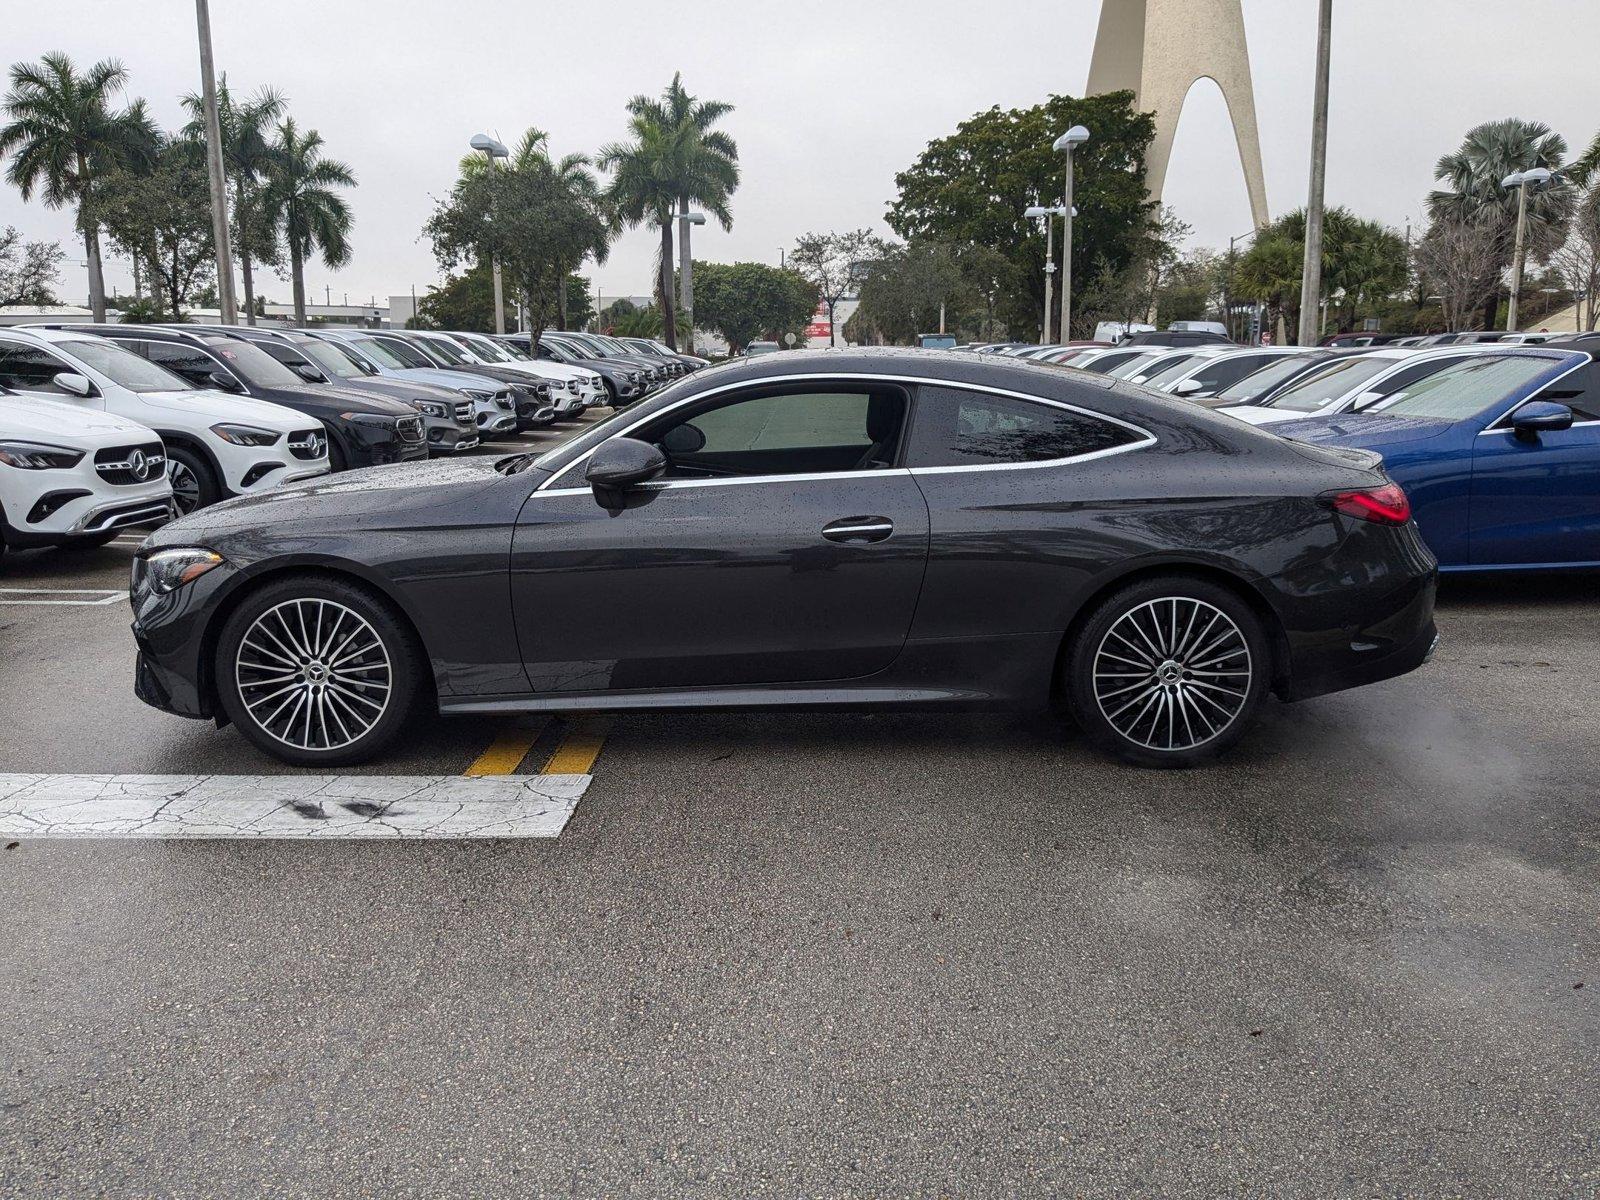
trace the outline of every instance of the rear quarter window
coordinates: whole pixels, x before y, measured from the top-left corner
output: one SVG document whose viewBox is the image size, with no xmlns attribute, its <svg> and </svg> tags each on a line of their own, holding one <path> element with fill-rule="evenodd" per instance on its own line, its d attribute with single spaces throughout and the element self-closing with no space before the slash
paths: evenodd
<svg viewBox="0 0 1600 1200">
<path fill-rule="evenodd" d="M 915 468 L 1036 463 L 1072 458 L 1129 445 L 1145 440 L 1137 431 L 1101 417 L 1055 405 L 959 388 L 923 387 L 918 391 L 904 465 Z"/>
</svg>

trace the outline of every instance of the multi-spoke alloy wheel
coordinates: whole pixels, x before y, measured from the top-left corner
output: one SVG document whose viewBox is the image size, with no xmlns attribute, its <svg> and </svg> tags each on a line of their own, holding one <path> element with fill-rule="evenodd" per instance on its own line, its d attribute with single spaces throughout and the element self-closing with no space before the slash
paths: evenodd
<svg viewBox="0 0 1600 1200">
<path fill-rule="evenodd" d="M 1193 749 L 1217 738 L 1237 720 L 1249 697 L 1253 665 L 1249 646 L 1239 626 L 1219 607 L 1188 596 L 1171 596 L 1148 601 L 1126 612 L 1111 625 L 1098 645 L 1093 666 L 1095 700 L 1108 723 L 1129 741 L 1151 749 L 1166 752 Z"/>
<path fill-rule="evenodd" d="M 244 634 L 235 656 L 236 680 L 241 702 L 252 721 L 270 737 L 302 751 L 329 751 L 349 746 L 368 733 L 384 717 L 393 688 L 393 669 L 387 648 L 371 624 L 347 606 L 315 596 L 279 602 L 256 618 Z"/>
<path fill-rule="evenodd" d="M 173 492 L 173 497 L 180 516 L 194 511 L 200 505 L 201 493 L 200 482 L 190 467 L 174 458 L 168 458 L 167 473 Z"/>
<path fill-rule="evenodd" d="M 1175 576 L 1138 581 L 1104 600 L 1088 615 L 1063 664 L 1065 689 L 1077 721 L 1096 742 L 1131 761 L 1150 766 L 1188 766 L 1214 756 L 1241 737 L 1264 697 L 1272 672 L 1270 645 L 1259 615 L 1232 590 L 1211 581 Z"/>
<path fill-rule="evenodd" d="M 412 627 L 389 599 L 367 585 L 315 571 L 270 579 L 249 591 L 227 617 L 218 636 L 214 660 L 216 696 L 224 716 L 256 747 L 292 765 L 323 768 L 367 761 L 397 738 L 432 680 L 428 659 Z"/>
</svg>

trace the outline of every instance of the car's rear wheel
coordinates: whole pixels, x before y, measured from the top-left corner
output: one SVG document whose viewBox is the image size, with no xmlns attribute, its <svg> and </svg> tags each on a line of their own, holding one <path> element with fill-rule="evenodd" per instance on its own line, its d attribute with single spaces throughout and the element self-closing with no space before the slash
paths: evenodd
<svg viewBox="0 0 1600 1200">
<path fill-rule="evenodd" d="M 1209 760 L 1236 743 L 1253 721 L 1265 697 L 1271 676 L 1270 650 L 1261 619 L 1236 593 L 1210 581 L 1176 576 L 1142 580 L 1111 595 L 1092 612 L 1070 649 L 1064 664 L 1065 688 L 1074 717 L 1095 743 L 1129 761 L 1145 766 L 1182 767 Z"/>
<path fill-rule="evenodd" d="M 254 745 L 284 762 L 307 767 L 348 765 L 369 759 L 388 746 L 406 723 L 421 688 L 425 661 L 408 627 L 386 602 L 362 588 L 337 579 L 303 576 L 270 582 L 246 598 L 227 620 L 218 641 L 215 664 L 218 695 L 226 715 Z"/>
</svg>

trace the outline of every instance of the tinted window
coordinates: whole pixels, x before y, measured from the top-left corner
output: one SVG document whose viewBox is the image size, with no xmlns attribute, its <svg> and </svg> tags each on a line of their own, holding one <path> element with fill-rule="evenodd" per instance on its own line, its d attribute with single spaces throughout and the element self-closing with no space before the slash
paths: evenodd
<svg viewBox="0 0 1600 1200">
<path fill-rule="evenodd" d="M 357 339 L 353 344 L 357 351 L 380 365 L 392 369 L 404 369 L 412 365 L 403 359 L 385 343 L 374 339 Z"/>
<path fill-rule="evenodd" d="M 232 368 L 236 374 L 261 387 L 298 389 L 306 384 L 305 380 L 254 344 L 228 339 L 209 343 L 208 348 Z"/>
<path fill-rule="evenodd" d="M 836 472 L 881 468 L 893 465 L 904 421 L 905 399 L 897 390 L 843 389 L 825 391 L 743 394 L 683 418 L 673 417 L 642 435 L 662 447 L 670 460 L 668 476 L 681 478 Z"/>
<path fill-rule="evenodd" d="M 919 392 L 905 461 L 908 467 L 924 467 L 1036 462 L 1067 458 L 1112 448 L 1139 440 L 1135 433 L 1111 422 L 1055 406 L 951 388 L 923 387 Z"/>
<path fill-rule="evenodd" d="M 471 361 L 461 349 L 447 339 L 443 338 L 425 338 L 419 339 L 428 352 L 443 360 L 447 365 L 456 366 L 466 364 Z"/>
<path fill-rule="evenodd" d="M 151 361 L 164 367 L 199 385 L 209 387 L 214 386 L 209 377 L 212 372 L 221 371 L 221 365 L 209 355 L 197 347 L 175 343 L 149 342 L 139 344 Z"/>
<path fill-rule="evenodd" d="M 426 355 L 409 343 L 396 339 L 373 339 L 398 360 L 402 366 L 410 368 L 431 368 L 438 365 Z"/>
<path fill-rule="evenodd" d="M 1284 355 L 1239 380 L 1220 389 L 1217 393 L 1217 399 L 1233 403 L 1249 403 L 1263 396 L 1286 381 L 1307 370 L 1312 361 L 1297 355 Z"/>
<path fill-rule="evenodd" d="M 0 385 L 17 390 L 60 395 L 73 395 L 52 381 L 56 374 L 66 372 L 81 374 L 71 365 L 40 348 L 13 343 L 0 343 Z"/>
<path fill-rule="evenodd" d="M 1250 375 L 1272 361 L 1274 357 L 1288 357 L 1292 360 L 1292 356 L 1275 356 L 1254 354 L 1225 355 L 1208 361 L 1189 378 L 1200 386 L 1194 390 L 1199 394 L 1212 394 Z"/>
<path fill-rule="evenodd" d="M 1534 399 L 1564 404 L 1571 408 L 1576 421 L 1600 421 L 1600 366 L 1593 363 L 1559 379 L 1538 394 Z"/>
<path fill-rule="evenodd" d="M 1158 389 L 1174 380 L 1197 361 L 1196 356 L 1187 354 L 1163 359 L 1146 369 L 1142 382 L 1145 386 Z"/>
<path fill-rule="evenodd" d="M 139 393 L 190 390 L 188 382 L 170 371 L 154 364 L 128 348 L 108 341 L 84 339 L 65 343 L 63 349 L 124 388 Z"/>
</svg>

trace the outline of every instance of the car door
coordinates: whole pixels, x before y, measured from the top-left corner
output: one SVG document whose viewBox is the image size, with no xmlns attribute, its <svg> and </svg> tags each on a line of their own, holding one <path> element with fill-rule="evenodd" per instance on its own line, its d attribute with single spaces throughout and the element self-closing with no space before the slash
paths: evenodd
<svg viewBox="0 0 1600 1200">
<path fill-rule="evenodd" d="M 62 373 L 83 375 L 81 370 L 39 346 L 0 339 L 0 385 L 25 395 L 58 402 L 103 409 L 105 404 L 96 388 L 90 397 L 82 397 L 55 382 L 55 376 Z"/>
<path fill-rule="evenodd" d="M 1575 420 L 1570 429 L 1540 432 L 1536 437 L 1520 438 L 1510 429 L 1510 413 L 1474 439 L 1471 502 L 1471 560 L 1474 565 L 1600 564 L 1600 378 L 1593 363 L 1549 385 L 1531 398 L 1569 405 Z"/>
<path fill-rule="evenodd" d="M 663 446 L 670 462 L 666 476 L 630 491 L 622 510 L 604 509 L 584 482 L 582 458 L 529 497 L 519 517 L 511 554 L 511 585 L 520 646 L 535 691 L 615 691 L 783 685 L 858 679 L 886 669 L 901 652 L 912 620 L 927 558 L 928 516 L 922 493 L 897 458 L 909 400 L 901 388 L 871 381 L 811 381 L 738 385 L 683 403 L 619 432 Z"/>
</svg>

